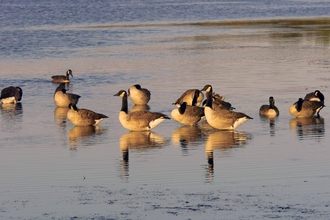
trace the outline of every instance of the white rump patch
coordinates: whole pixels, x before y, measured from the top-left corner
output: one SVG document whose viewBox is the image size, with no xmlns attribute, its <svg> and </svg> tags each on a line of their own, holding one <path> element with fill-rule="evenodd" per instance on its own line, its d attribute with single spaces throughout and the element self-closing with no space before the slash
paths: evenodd
<svg viewBox="0 0 330 220">
<path fill-rule="evenodd" d="M 237 128 L 239 126 L 248 120 L 250 120 L 246 117 L 243 117 L 238 119 L 234 122 L 233 127 L 233 129 Z"/>
<path fill-rule="evenodd" d="M 151 121 L 149 124 L 150 129 L 152 129 L 165 120 L 167 119 L 164 118 L 158 118 L 158 119 Z"/>
<path fill-rule="evenodd" d="M 100 118 L 102 119 L 95 120 L 94 126 L 95 125 L 96 125 L 101 122 L 104 118 Z"/>
</svg>

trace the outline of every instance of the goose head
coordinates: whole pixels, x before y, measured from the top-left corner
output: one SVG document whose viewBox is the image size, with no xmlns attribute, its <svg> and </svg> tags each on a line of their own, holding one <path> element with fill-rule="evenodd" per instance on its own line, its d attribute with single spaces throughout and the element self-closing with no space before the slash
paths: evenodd
<svg viewBox="0 0 330 220">
<path fill-rule="evenodd" d="M 315 96 L 319 98 L 321 102 L 324 102 L 324 95 L 318 90 L 317 89 L 314 93 Z"/>
<path fill-rule="evenodd" d="M 275 101 L 273 97 L 271 97 L 273 96 L 269 97 L 269 104 L 270 108 L 273 108 L 275 105 Z"/>
<path fill-rule="evenodd" d="M 16 101 L 21 101 L 23 93 L 23 91 L 20 87 L 16 87 L 17 90 L 19 94 L 18 100 Z"/>
<path fill-rule="evenodd" d="M 297 103 L 296 106 L 295 105 L 297 111 L 300 112 L 302 109 L 302 105 L 304 100 L 301 98 L 299 98 Z"/>
<path fill-rule="evenodd" d="M 73 78 L 72 70 L 70 69 L 68 69 L 66 73 L 68 77 L 68 75 L 71 75 Z"/>
<path fill-rule="evenodd" d="M 211 85 L 205 85 L 201 91 L 206 91 L 208 93 L 209 91 L 212 95 L 212 90 L 213 92 L 212 87 Z"/>
<path fill-rule="evenodd" d="M 114 96 L 118 96 L 123 98 L 126 97 L 126 99 L 128 95 L 126 91 L 124 90 L 120 90 L 119 92 L 114 95 Z"/>
</svg>

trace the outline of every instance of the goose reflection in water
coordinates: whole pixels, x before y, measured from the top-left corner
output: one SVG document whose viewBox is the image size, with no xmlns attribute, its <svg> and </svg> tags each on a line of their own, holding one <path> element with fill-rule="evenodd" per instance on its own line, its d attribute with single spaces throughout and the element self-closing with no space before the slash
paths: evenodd
<svg viewBox="0 0 330 220">
<path fill-rule="evenodd" d="M 19 103 L 1 104 L 0 103 L 1 111 L 1 116 L 2 120 L 6 123 L 2 123 L 2 126 L 7 126 L 6 129 L 8 131 L 15 131 L 20 130 L 22 129 L 21 125 L 22 119 L 23 110 L 22 103 L 18 102 Z M 16 123 L 18 122 L 19 124 Z"/>
<path fill-rule="evenodd" d="M 187 153 L 188 147 L 189 144 L 193 144 L 203 139 L 203 135 L 204 136 L 201 129 L 197 126 L 196 126 L 184 125 L 186 126 L 182 126 L 176 129 L 172 132 L 172 142 L 174 145 L 178 145 L 182 148 L 182 152 L 185 153 Z"/>
<path fill-rule="evenodd" d="M 103 134 L 105 131 L 105 129 L 97 125 L 95 126 L 74 126 L 68 133 L 70 148 L 71 149 L 76 149 L 77 146 L 82 145 L 92 145 L 99 141 L 98 138 L 92 138 L 93 136 Z"/>
<path fill-rule="evenodd" d="M 290 120 L 290 127 L 293 132 L 297 133 L 298 138 L 301 139 L 311 138 L 320 139 L 324 137 L 325 130 L 324 123 L 324 118 L 320 117 L 309 117 L 307 118 L 294 118 Z"/>
<path fill-rule="evenodd" d="M 275 123 L 277 119 L 277 117 L 266 117 L 260 116 L 260 120 L 265 123 L 267 123 L 265 122 L 269 123 L 270 132 L 270 136 L 275 136 L 275 124 L 277 123 Z"/>
<path fill-rule="evenodd" d="M 145 104 L 143 105 L 136 105 L 132 106 L 132 109 L 131 107 L 130 112 L 142 111 L 146 111 L 150 110 L 150 109 L 149 105 Z"/>
<path fill-rule="evenodd" d="M 119 142 L 123 160 L 122 161 L 122 170 L 121 175 L 123 179 L 127 180 L 129 175 L 129 152 L 131 149 L 140 150 L 145 150 L 158 147 L 162 147 L 168 142 L 162 136 L 155 133 L 151 131 L 131 131 L 121 136 Z"/>
<path fill-rule="evenodd" d="M 67 113 L 69 109 L 69 108 L 60 107 L 56 107 L 54 110 L 54 114 L 56 123 L 59 127 L 65 127 L 66 123 Z"/>
<path fill-rule="evenodd" d="M 207 173 L 207 177 L 208 181 L 213 179 L 214 167 L 214 150 L 220 150 L 223 152 L 228 153 L 228 150 L 233 148 L 240 147 L 244 146 L 248 144 L 248 140 L 252 139 L 252 138 L 249 133 L 244 132 L 240 132 L 233 130 L 235 131 L 216 131 L 209 134 L 206 141 L 205 150 L 208 163 Z"/>
<path fill-rule="evenodd" d="M 8 104 L 0 104 L 2 113 L 2 116 L 6 118 L 11 119 L 14 117 L 21 115 L 23 111 L 22 103 L 19 102 L 15 104 L 14 103 Z"/>
</svg>

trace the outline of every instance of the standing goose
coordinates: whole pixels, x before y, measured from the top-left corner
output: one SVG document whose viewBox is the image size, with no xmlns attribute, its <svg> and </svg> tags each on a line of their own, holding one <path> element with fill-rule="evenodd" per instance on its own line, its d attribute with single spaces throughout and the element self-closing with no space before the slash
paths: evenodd
<svg viewBox="0 0 330 220">
<path fill-rule="evenodd" d="M 56 75 L 52 76 L 52 82 L 55 83 L 66 83 L 70 82 L 69 76 L 70 74 L 73 78 L 72 71 L 71 69 L 68 69 L 66 73 L 66 75 Z"/>
<path fill-rule="evenodd" d="M 275 101 L 273 97 L 271 97 L 273 96 L 269 97 L 269 105 L 262 105 L 259 110 L 259 114 L 260 116 L 269 117 L 275 117 L 279 115 L 279 111 L 277 107 L 275 105 Z"/>
<path fill-rule="evenodd" d="M 200 90 L 196 89 L 191 89 L 186 91 L 172 104 L 175 105 L 178 107 L 184 102 L 188 103 L 186 104 L 188 105 L 192 105 L 192 102 L 194 98 L 196 92 L 198 92 L 198 96 L 197 100 L 195 104 L 195 106 L 200 106 L 204 97 L 204 95 Z"/>
<path fill-rule="evenodd" d="M 23 93 L 22 89 L 19 87 L 9 86 L 11 87 L 7 87 L 3 89 L 2 89 L 0 98 L 1 102 L 1 103 L 6 104 L 14 103 L 14 104 L 18 102 L 19 101 L 21 101 Z"/>
<path fill-rule="evenodd" d="M 175 109 L 171 111 L 171 117 L 175 120 L 182 124 L 187 125 L 194 125 L 200 121 L 204 118 L 204 107 L 194 106 L 196 102 L 199 95 L 199 91 L 197 90 L 196 89 L 195 94 L 192 103 L 192 105 L 187 105 L 186 101 L 182 103 L 180 107 Z"/>
<path fill-rule="evenodd" d="M 149 90 L 145 88 L 140 88 L 142 87 L 138 84 L 131 86 L 128 90 L 128 97 L 129 95 L 132 101 L 135 105 L 145 105 L 149 102 L 150 98 L 150 94 L 151 95 Z"/>
<path fill-rule="evenodd" d="M 290 106 L 289 111 L 291 115 L 296 117 L 297 118 L 312 117 L 316 114 L 318 118 L 320 110 L 324 107 L 324 104 L 320 102 L 316 101 L 311 101 L 301 99 L 303 98 L 298 98 L 300 99 L 292 105 Z"/>
<path fill-rule="evenodd" d="M 128 112 L 127 92 L 125 90 L 121 90 L 116 94 L 113 96 L 117 96 L 122 97 L 122 106 L 119 115 L 119 120 L 123 127 L 129 130 L 133 131 L 137 131 L 150 130 L 152 129 L 165 120 L 170 118 L 164 114 L 158 112 L 138 111 L 133 112 L 129 113 Z"/>
<path fill-rule="evenodd" d="M 313 101 L 322 102 L 320 103 L 324 104 L 324 95 L 318 90 L 314 90 L 316 91 L 306 94 L 306 95 L 304 99 L 304 100 Z"/>
<path fill-rule="evenodd" d="M 54 96 L 54 103 L 55 103 L 57 107 L 68 107 L 70 103 L 74 105 L 75 105 L 78 103 L 80 96 L 76 94 L 68 93 L 65 92 L 67 91 L 65 88 L 65 83 L 61 83 L 57 88 L 55 91 Z"/>
<path fill-rule="evenodd" d="M 250 117 L 243 113 L 238 112 L 234 112 L 226 109 L 219 109 L 219 108 L 215 110 L 212 108 L 212 86 L 208 85 L 206 85 L 202 90 L 202 91 L 206 91 L 207 102 L 205 108 L 204 108 L 206 120 L 207 120 L 208 124 L 214 128 L 221 130 L 231 130 L 235 129 L 242 124 L 248 120 L 253 118 Z"/>
<path fill-rule="evenodd" d="M 69 106 L 69 110 L 67 114 L 68 119 L 74 124 L 78 126 L 87 126 L 96 125 L 104 119 L 109 117 L 107 116 L 102 114 L 96 113 L 90 110 L 86 109 L 78 109 L 76 106 L 76 105 L 70 103 Z"/>
</svg>

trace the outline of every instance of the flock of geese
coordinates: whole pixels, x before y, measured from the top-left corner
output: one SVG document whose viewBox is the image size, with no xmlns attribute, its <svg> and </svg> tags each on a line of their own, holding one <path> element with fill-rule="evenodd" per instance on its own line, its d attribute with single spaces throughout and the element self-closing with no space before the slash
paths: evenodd
<svg viewBox="0 0 330 220">
<path fill-rule="evenodd" d="M 190 89 L 183 93 L 173 104 L 178 107 L 171 111 L 171 118 L 180 123 L 186 125 L 194 125 L 201 121 L 205 118 L 209 125 L 215 129 L 224 130 L 233 130 L 247 121 L 253 118 L 241 112 L 234 111 L 235 108 L 221 96 L 213 92 L 212 85 L 205 85 L 201 90 L 197 89 Z M 170 117 L 160 112 L 140 111 L 128 111 L 128 96 L 135 105 L 146 105 L 150 100 L 151 93 L 148 89 L 140 87 L 139 83 L 130 87 L 127 92 L 125 90 L 121 90 L 113 96 L 122 97 L 122 105 L 119 114 L 119 120 L 122 126 L 128 130 L 133 131 L 143 131 L 152 129 Z M 57 107 L 69 108 L 67 113 L 67 117 L 74 125 L 81 126 L 89 126 L 96 125 L 109 116 L 89 110 L 77 107 L 80 96 L 76 94 L 68 93 L 65 87 L 66 83 L 70 82 L 69 75 L 73 76 L 70 68 L 65 75 L 60 75 L 52 76 L 52 83 L 60 83 L 54 93 L 54 102 Z M 313 117 L 319 117 L 319 112 L 324 106 L 324 95 L 319 90 L 306 94 L 304 99 L 300 98 L 288 108 L 291 115 L 298 118 Z M 2 104 L 9 104 L 21 101 L 23 92 L 20 87 L 10 86 L 2 89 L 0 99 Z M 265 117 L 273 118 L 279 116 L 279 110 L 275 105 L 275 101 L 273 97 L 269 97 L 269 104 L 260 106 L 259 115 Z M 203 90 L 205 93 L 206 98 L 203 102 L 204 97 Z"/>
</svg>

